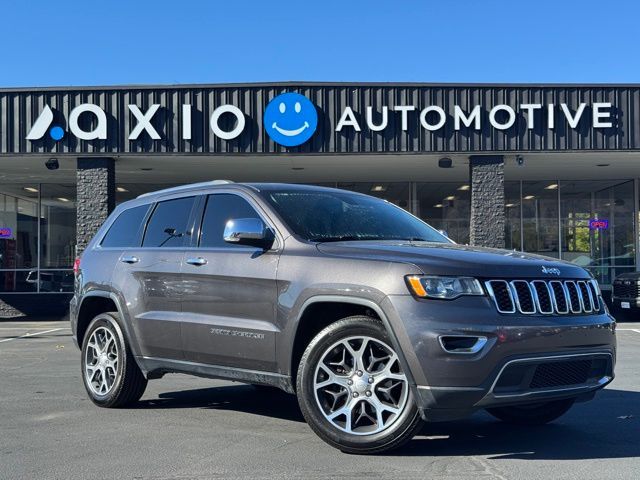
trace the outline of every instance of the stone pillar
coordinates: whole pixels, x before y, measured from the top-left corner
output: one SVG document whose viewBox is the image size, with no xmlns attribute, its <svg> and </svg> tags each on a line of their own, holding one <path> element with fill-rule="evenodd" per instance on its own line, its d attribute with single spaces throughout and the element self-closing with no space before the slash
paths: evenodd
<svg viewBox="0 0 640 480">
<path fill-rule="evenodd" d="M 77 220 L 76 224 L 77 232 L 76 250 L 79 256 L 115 207 L 115 163 L 113 158 L 97 157 L 86 157 L 77 159 Z"/>
<path fill-rule="evenodd" d="M 470 221 L 470 245 L 499 248 L 505 248 L 505 204 L 504 181 L 504 158 L 500 155 L 475 155 L 469 157 L 470 163 L 471 204 Z"/>
</svg>

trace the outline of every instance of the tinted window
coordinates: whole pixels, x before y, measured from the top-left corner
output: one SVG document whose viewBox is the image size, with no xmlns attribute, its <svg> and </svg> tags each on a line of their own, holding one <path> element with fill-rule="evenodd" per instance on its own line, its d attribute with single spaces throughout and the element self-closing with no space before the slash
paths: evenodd
<svg viewBox="0 0 640 480">
<path fill-rule="evenodd" d="M 142 205 L 137 207 L 131 208 L 124 211 L 119 215 L 109 229 L 101 244 L 104 247 L 130 247 L 137 246 L 137 236 L 141 225 L 150 205 Z"/>
<path fill-rule="evenodd" d="M 368 196 L 328 189 L 326 190 L 278 190 L 266 191 L 262 194 L 295 233 L 308 240 L 321 242 L 332 241 L 367 240 L 406 240 L 450 243 L 448 239 L 431 227 L 402 209 L 382 200 Z"/>
<path fill-rule="evenodd" d="M 239 196 L 231 194 L 214 194 L 208 196 L 202 223 L 200 242 L 200 247 L 230 247 L 239 246 L 224 241 L 223 236 L 225 226 L 228 220 L 232 219 L 249 218 L 260 218 L 256 211 L 246 200 Z"/>
<path fill-rule="evenodd" d="M 188 235 L 187 229 L 189 217 L 194 203 L 195 197 L 187 197 L 173 200 L 164 201 L 158 203 L 149 221 L 146 231 L 143 243 L 143 247 L 178 247 L 182 246 L 186 235 Z"/>
</svg>

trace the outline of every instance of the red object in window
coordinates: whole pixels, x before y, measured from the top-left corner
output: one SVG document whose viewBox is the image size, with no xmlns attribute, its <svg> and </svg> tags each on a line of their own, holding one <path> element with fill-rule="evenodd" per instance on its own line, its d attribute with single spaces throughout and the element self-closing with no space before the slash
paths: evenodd
<svg viewBox="0 0 640 480">
<path fill-rule="evenodd" d="M 79 273 L 81 260 L 80 257 L 76 257 L 76 258 L 73 265 L 73 271 L 76 276 Z"/>
</svg>

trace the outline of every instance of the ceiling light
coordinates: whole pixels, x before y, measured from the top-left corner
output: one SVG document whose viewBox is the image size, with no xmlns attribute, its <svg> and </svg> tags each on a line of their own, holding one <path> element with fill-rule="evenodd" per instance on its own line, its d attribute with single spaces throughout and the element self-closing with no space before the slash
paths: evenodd
<svg viewBox="0 0 640 480">
<path fill-rule="evenodd" d="M 522 198 L 525 200 L 531 200 L 535 198 L 535 195 L 528 195 Z"/>
<path fill-rule="evenodd" d="M 510 208 L 517 206 L 515 205 L 517 204 L 510 203 L 508 204 L 506 204 L 505 207 Z"/>
<path fill-rule="evenodd" d="M 34 193 L 37 193 L 38 191 L 38 189 L 33 187 L 24 187 L 23 189 L 26 191 Z"/>
<path fill-rule="evenodd" d="M 451 195 L 453 196 L 448 196 L 443 199 L 447 201 L 451 201 L 455 200 L 455 196 Z"/>
<path fill-rule="evenodd" d="M 460 191 L 466 191 L 470 190 L 470 185 L 464 185 L 460 186 L 457 190 Z"/>
<path fill-rule="evenodd" d="M 116 191 L 118 192 L 125 193 L 123 192 L 128 192 L 128 190 L 126 188 L 122 187 L 116 187 Z"/>
<path fill-rule="evenodd" d="M 56 197 L 57 199 L 58 200 L 62 202 L 68 202 L 71 201 L 67 198 L 63 197 Z"/>
<path fill-rule="evenodd" d="M 551 184 L 547 186 L 544 188 L 548 190 L 553 190 L 558 189 L 558 184 Z"/>
<path fill-rule="evenodd" d="M 386 191 L 386 186 L 384 185 L 374 185 L 371 189 L 371 191 L 376 192 L 382 192 Z"/>
<path fill-rule="evenodd" d="M 432 207 L 436 208 L 443 208 L 443 204 L 437 204 Z"/>
</svg>

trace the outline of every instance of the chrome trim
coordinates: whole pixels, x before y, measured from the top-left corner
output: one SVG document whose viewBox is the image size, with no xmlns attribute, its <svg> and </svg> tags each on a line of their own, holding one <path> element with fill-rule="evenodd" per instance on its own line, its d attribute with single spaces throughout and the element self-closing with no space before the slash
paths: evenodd
<svg viewBox="0 0 640 480">
<path fill-rule="evenodd" d="M 555 311 L 553 300 L 548 282 L 541 280 L 535 280 L 531 282 L 531 289 L 533 293 L 536 306 L 539 312 L 543 314 L 553 314 Z M 541 283 L 546 289 L 549 297 L 550 309 L 546 311 L 543 311 L 538 293 L 536 288 L 536 284 L 538 284 Z"/>
<path fill-rule="evenodd" d="M 553 280 L 549 282 L 550 287 L 550 291 L 552 295 L 552 300 L 555 312 L 559 314 L 568 314 L 570 311 L 570 307 L 568 297 L 568 293 L 565 286 L 562 281 L 557 280 Z M 562 310 L 560 310 L 558 303 L 556 294 L 552 284 L 554 283 L 559 285 L 562 291 L 564 296 L 564 300 L 566 308 Z"/>
<path fill-rule="evenodd" d="M 504 313 L 511 314 L 516 313 L 516 306 L 511 289 L 507 281 L 503 280 L 490 280 L 485 282 L 485 287 L 487 290 L 490 297 L 493 301 L 496 308 L 499 313 Z M 505 286 L 513 307 L 511 310 L 501 310 L 498 304 L 492 285 L 490 285 L 494 282 L 499 283 L 503 283 Z"/>
<path fill-rule="evenodd" d="M 575 281 L 565 281 L 566 290 L 568 294 L 568 302 L 571 313 L 582 313 L 582 305 L 581 294 L 579 289 Z M 575 289 L 578 297 L 578 301 L 579 305 L 577 309 L 574 309 L 573 303 L 571 299 L 570 290 L 568 286 L 572 284 Z"/>
<path fill-rule="evenodd" d="M 571 354 L 547 356 L 543 357 L 531 357 L 511 360 L 505 363 L 494 380 L 488 392 L 478 404 L 482 403 L 487 397 L 491 396 L 496 399 L 515 397 L 520 397 L 539 394 L 544 394 L 576 390 L 597 388 L 610 382 L 613 378 L 606 375 L 600 379 L 596 385 L 588 384 L 577 386 L 572 386 L 550 390 L 551 389 L 542 389 L 532 390 L 520 393 L 497 395 L 493 393 L 496 386 L 501 376 L 507 367 L 515 363 L 535 363 L 541 361 L 552 361 L 570 358 L 577 358 L 581 357 L 593 359 L 599 357 L 608 357 L 613 363 L 613 354 L 606 352 L 596 352 L 594 353 Z"/>
<path fill-rule="evenodd" d="M 580 297 L 582 301 L 583 311 L 586 313 L 592 313 L 594 309 L 593 307 L 594 305 L 591 292 L 589 287 L 585 281 L 578 281 L 577 283 L 578 289 L 580 293 Z M 584 287 L 587 292 L 589 303 L 589 307 L 587 310 L 586 299 L 584 299 L 584 295 L 580 285 L 584 285 Z"/>
<path fill-rule="evenodd" d="M 485 288 L 493 301 L 498 313 L 510 314 L 519 313 L 526 315 L 538 314 L 543 315 L 552 315 L 581 314 L 586 315 L 601 312 L 601 295 L 597 294 L 599 290 L 595 280 L 559 280 L 537 279 L 531 280 L 517 279 L 509 281 L 502 279 L 484 280 Z M 506 287 L 512 306 L 512 310 L 502 310 L 499 306 L 494 289 L 499 283 Z M 520 283 L 525 283 L 529 289 L 533 305 L 533 310 L 523 310 L 516 287 Z M 551 308 L 543 311 L 539 294 L 535 286 L 539 283 L 545 284 L 551 303 Z M 578 303 L 577 309 L 572 305 L 570 292 L 575 287 Z M 566 305 L 566 309 L 560 309 L 559 305 L 562 294 Z M 556 294 L 554 288 L 558 284 L 561 288 L 561 293 Z M 583 295 L 581 284 L 586 290 L 588 295 Z"/>
<path fill-rule="evenodd" d="M 515 302 L 517 308 L 520 313 L 528 315 L 536 313 L 536 307 L 535 300 L 533 295 L 532 288 L 529 282 L 524 280 L 514 280 L 509 282 Z M 527 287 L 530 293 L 532 301 L 532 307 L 533 307 L 531 311 L 527 311 L 523 310 L 519 299 L 519 295 L 516 288 L 516 283 L 524 283 Z"/>
<path fill-rule="evenodd" d="M 440 335 L 438 338 L 441 347 L 446 353 L 453 354 L 474 354 L 479 352 L 487 344 L 488 338 L 483 336 L 455 334 L 453 335 Z M 476 338 L 476 343 L 472 347 L 464 349 L 450 350 L 446 348 L 443 341 L 443 337 L 466 338 Z"/>
</svg>

